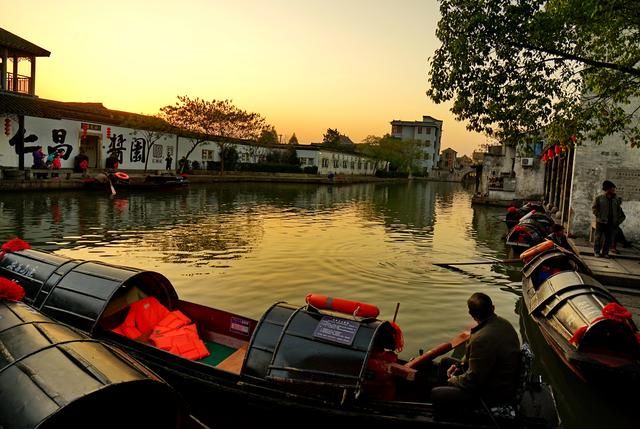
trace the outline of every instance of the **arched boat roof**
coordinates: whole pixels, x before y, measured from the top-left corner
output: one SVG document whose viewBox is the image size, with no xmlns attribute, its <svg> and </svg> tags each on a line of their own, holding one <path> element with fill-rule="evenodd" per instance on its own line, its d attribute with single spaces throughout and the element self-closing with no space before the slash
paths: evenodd
<svg viewBox="0 0 640 429">
<path fill-rule="evenodd" d="M 534 272 L 537 269 L 542 265 L 564 260 L 574 262 L 578 271 L 590 275 L 591 271 L 578 256 L 571 252 L 562 248 L 554 247 L 535 256 L 523 267 L 522 271 L 524 278 L 529 278 Z"/>
<path fill-rule="evenodd" d="M 93 333 L 103 313 L 116 293 L 129 287 L 136 286 L 148 294 L 154 296 L 168 308 L 173 308 L 178 296 L 170 281 L 160 273 L 121 266 L 108 265 L 100 262 L 75 260 L 39 250 L 25 250 L 7 254 L 0 261 L 0 275 L 16 281 L 25 289 L 26 295 L 24 301 L 54 319 L 78 328 L 89 333 Z"/>
</svg>

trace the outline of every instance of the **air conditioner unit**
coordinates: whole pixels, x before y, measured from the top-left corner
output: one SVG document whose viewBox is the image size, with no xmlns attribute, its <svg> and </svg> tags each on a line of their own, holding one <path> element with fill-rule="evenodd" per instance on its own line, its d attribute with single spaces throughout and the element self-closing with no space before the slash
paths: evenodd
<svg viewBox="0 0 640 429">
<path fill-rule="evenodd" d="M 521 158 L 521 165 L 524 167 L 529 167 L 533 166 L 534 160 L 534 158 Z"/>
</svg>

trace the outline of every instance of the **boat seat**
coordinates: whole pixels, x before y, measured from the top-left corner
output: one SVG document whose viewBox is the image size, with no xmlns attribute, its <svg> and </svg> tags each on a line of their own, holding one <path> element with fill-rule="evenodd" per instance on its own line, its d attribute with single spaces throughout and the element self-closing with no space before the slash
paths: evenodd
<svg viewBox="0 0 640 429">
<path fill-rule="evenodd" d="M 224 360 L 217 365 L 216 364 L 216 368 L 231 372 L 239 375 L 241 371 L 243 362 L 248 349 L 248 344 L 244 344 L 233 353 Z"/>
<path fill-rule="evenodd" d="M 521 347 L 520 374 L 516 394 L 512 403 L 494 406 L 490 408 L 491 414 L 495 417 L 499 418 L 514 419 L 516 418 L 520 411 L 520 406 L 524 395 L 527 388 L 531 382 L 532 374 L 532 370 L 534 355 L 528 343 L 523 343 Z"/>
</svg>

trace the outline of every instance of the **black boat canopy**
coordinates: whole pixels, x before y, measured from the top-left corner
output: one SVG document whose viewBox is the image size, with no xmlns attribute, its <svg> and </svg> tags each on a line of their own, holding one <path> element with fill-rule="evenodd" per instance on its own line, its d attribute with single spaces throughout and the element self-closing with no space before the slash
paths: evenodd
<svg viewBox="0 0 640 429">
<path fill-rule="evenodd" d="M 394 349 L 393 330 L 389 322 L 373 319 L 356 319 L 350 316 L 342 317 L 323 313 L 310 306 L 297 307 L 284 303 L 276 303 L 267 311 L 259 322 L 249 345 L 242 372 L 249 377 L 301 386 L 307 394 L 323 388 L 332 390 L 337 394 L 342 394 L 345 389 L 350 389 L 357 395 L 363 386 L 367 364 L 373 350 Z"/>
<path fill-rule="evenodd" d="M 98 262 L 75 260 L 59 256 L 49 252 L 34 250 L 23 250 L 6 254 L 0 260 L 0 275 L 18 282 L 25 289 L 26 295 L 24 301 L 54 319 L 93 334 L 102 315 L 110 301 L 118 291 L 135 285 L 141 290 L 155 297 L 169 309 L 173 309 L 178 296 L 170 281 L 160 273 L 127 267 L 109 265 Z"/>
<path fill-rule="evenodd" d="M 0 425 L 4 429 L 83 427 L 136 427 L 175 428 L 184 414 L 184 410 L 176 392 L 168 385 L 148 370 L 124 354 L 66 326 L 53 321 L 20 302 L 0 301 Z M 146 412 L 153 406 L 153 413 Z"/>
<path fill-rule="evenodd" d="M 545 265 L 556 266 L 558 267 L 565 266 L 569 269 L 583 273 L 590 274 L 590 270 L 579 257 L 572 252 L 555 247 L 549 250 L 543 252 L 537 255 L 524 266 L 522 272 L 524 277 L 529 278 L 540 266 Z"/>
</svg>

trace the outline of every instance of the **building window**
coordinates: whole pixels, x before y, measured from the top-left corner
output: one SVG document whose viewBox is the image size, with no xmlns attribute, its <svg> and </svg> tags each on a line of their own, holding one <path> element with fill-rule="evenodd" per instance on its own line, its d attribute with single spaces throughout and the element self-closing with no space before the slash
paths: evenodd
<svg viewBox="0 0 640 429">
<path fill-rule="evenodd" d="M 351 162 L 350 166 L 351 170 L 355 169 L 355 161 L 351 161 Z"/>
<path fill-rule="evenodd" d="M 418 128 L 418 134 L 422 134 L 422 127 L 420 126 L 416 127 Z"/>
<path fill-rule="evenodd" d="M 240 157 L 242 162 L 249 162 L 249 154 L 247 153 L 241 153 L 241 155 Z"/>
<path fill-rule="evenodd" d="M 307 162 L 309 166 L 314 166 L 314 159 L 312 158 L 307 158 Z"/>
<path fill-rule="evenodd" d="M 212 150 L 203 149 L 202 152 L 202 160 L 205 161 L 213 161 L 214 159 L 214 151 Z"/>
<path fill-rule="evenodd" d="M 429 127 L 425 127 L 426 129 L 426 134 L 431 134 L 431 128 Z"/>
<path fill-rule="evenodd" d="M 343 167 L 345 170 L 348 166 L 348 163 L 345 159 L 343 162 Z"/>
<path fill-rule="evenodd" d="M 362 163 L 359 159 L 357 166 L 357 169 L 360 170 L 362 169 Z"/>
<path fill-rule="evenodd" d="M 329 166 L 329 160 L 326 158 L 322 158 L 322 167 L 324 168 L 328 168 Z"/>
<path fill-rule="evenodd" d="M 431 142 L 429 140 L 425 140 L 427 141 L 424 141 L 423 146 L 425 147 L 429 147 L 431 146 Z"/>
<path fill-rule="evenodd" d="M 335 159 L 333 161 L 333 167 L 335 168 L 339 168 L 339 160 Z"/>
<path fill-rule="evenodd" d="M 393 125 L 395 126 L 392 126 L 392 133 L 395 134 L 401 134 L 402 132 L 402 127 L 397 125 Z"/>
</svg>

